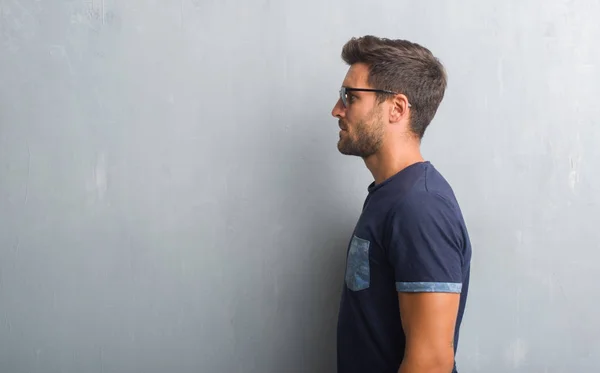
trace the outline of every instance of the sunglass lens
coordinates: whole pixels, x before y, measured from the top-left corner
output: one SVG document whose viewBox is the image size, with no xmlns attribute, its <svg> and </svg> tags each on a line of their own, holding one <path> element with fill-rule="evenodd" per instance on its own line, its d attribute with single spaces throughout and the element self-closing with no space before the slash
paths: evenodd
<svg viewBox="0 0 600 373">
<path fill-rule="evenodd" d="M 342 87 L 340 90 L 340 98 L 345 108 L 347 106 L 346 95 L 346 91 L 345 87 Z"/>
</svg>

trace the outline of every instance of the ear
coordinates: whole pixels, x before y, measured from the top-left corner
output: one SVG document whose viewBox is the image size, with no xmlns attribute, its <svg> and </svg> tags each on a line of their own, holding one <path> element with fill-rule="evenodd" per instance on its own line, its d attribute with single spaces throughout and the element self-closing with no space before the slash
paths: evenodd
<svg viewBox="0 0 600 373">
<path fill-rule="evenodd" d="M 403 94 L 399 94 L 394 96 L 391 100 L 390 111 L 390 122 L 395 123 L 400 122 L 404 120 L 408 120 L 410 113 L 410 104 L 407 97 Z"/>
</svg>

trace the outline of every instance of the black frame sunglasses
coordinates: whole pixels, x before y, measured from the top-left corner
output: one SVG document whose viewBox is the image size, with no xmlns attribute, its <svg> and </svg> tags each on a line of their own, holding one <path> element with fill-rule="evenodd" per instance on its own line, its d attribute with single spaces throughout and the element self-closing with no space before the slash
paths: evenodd
<svg viewBox="0 0 600 373">
<path fill-rule="evenodd" d="M 348 106 L 347 99 L 347 92 L 354 91 L 376 92 L 396 95 L 398 93 L 393 91 L 380 89 L 360 88 L 356 88 L 346 87 L 342 86 L 339 92 L 341 101 L 345 108 L 346 107 Z M 411 105 L 409 102 L 408 106 L 411 107 Z"/>
</svg>

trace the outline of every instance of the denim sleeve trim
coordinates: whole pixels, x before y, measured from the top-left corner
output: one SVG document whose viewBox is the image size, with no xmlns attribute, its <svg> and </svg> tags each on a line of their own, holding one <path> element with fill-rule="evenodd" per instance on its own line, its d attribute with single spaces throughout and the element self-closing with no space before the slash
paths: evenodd
<svg viewBox="0 0 600 373">
<path fill-rule="evenodd" d="M 462 283 L 454 283 L 432 282 L 396 282 L 396 290 L 399 292 L 436 292 L 457 293 L 461 293 L 462 289 Z"/>
</svg>

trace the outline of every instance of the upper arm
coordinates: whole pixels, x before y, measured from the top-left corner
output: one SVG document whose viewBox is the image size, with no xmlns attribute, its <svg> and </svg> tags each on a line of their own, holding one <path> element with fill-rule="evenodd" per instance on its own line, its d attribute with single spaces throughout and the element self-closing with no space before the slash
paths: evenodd
<svg viewBox="0 0 600 373">
<path fill-rule="evenodd" d="M 412 293 L 398 292 L 401 320 L 406 339 L 405 354 L 406 363 L 414 366 L 428 364 L 435 366 L 452 366 L 454 358 L 454 332 L 460 298 L 458 293 L 437 293 L 433 292 L 421 293 Z"/>
<path fill-rule="evenodd" d="M 424 192 L 404 202 L 393 211 L 390 219 L 388 253 L 395 275 L 396 288 L 398 295 L 401 319 L 406 339 L 405 359 L 434 362 L 439 360 L 445 365 L 453 361 L 454 350 L 453 346 L 455 326 L 459 308 L 463 277 L 463 254 L 464 240 L 461 222 L 451 204 L 440 196 Z"/>
</svg>

